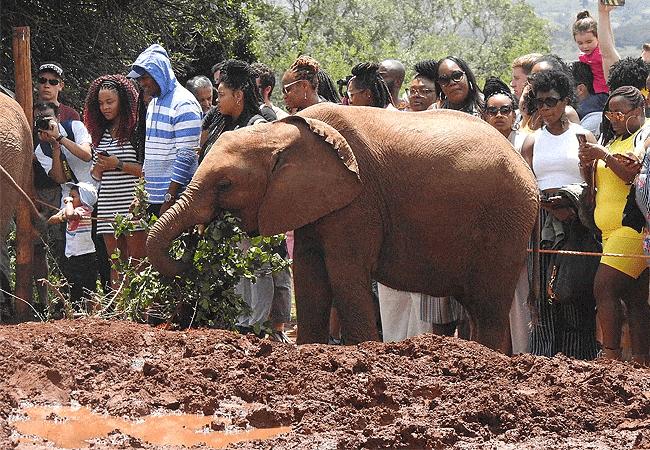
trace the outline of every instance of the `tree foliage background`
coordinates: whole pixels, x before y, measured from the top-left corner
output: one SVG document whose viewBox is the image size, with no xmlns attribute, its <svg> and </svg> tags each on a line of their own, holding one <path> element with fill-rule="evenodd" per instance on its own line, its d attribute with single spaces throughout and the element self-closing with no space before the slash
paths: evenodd
<svg viewBox="0 0 650 450">
<path fill-rule="evenodd" d="M 522 0 L 268 0 L 264 2 L 249 2 L 249 12 L 258 36 L 253 42 L 253 48 L 259 59 L 283 72 L 299 54 L 308 54 L 316 58 L 333 77 L 341 78 L 348 74 L 353 65 L 361 61 L 401 60 L 410 72 L 405 83 L 411 78 L 413 65 L 418 61 L 431 58 L 439 59 L 449 55 L 457 55 L 466 60 L 480 79 L 494 74 L 506 80 L 510 79 L 512 59 L 533 52 L 547 53 L 550 49 L 550 38 L 545 21 L 536 17 L 530 4 Z"/>
<path fill-rule="evenodd" d="M 64 101 L 81 111 L 89 83 L 96 77 L 111 73 L 127 73 L 130 65 L 141 51 L 153 43 L 159 43 L 168 51 L 177 76 L 181 82 L 197 74 L 209 74 L 211 66 L 222 59 L 233 57 L 250 61 L 254 58 L 250 44 L 254 34 L 240 0 L 220 0 L 216 2 L 200 0 L 78 0 L 57 1 L 48 0 L 2 0 L 0 8 L 0 83 L 14 90 L 14 72 L 12 50 L 13 27 L 29 26 L 31 35 L 32 71 L 35 76 L 39 63 L 50 60 L 57 61 L 63 65 L 67 87 L 63 93 Z"/>
</svg>

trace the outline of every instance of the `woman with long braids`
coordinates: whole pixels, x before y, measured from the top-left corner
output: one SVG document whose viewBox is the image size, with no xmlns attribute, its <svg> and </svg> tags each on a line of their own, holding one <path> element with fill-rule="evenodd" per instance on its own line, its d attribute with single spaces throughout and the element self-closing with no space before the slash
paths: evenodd
<svg viewBox="0 0 650 450">
<path fill-rule="evenodd" d="M 321 67 L 320 66 L 317 74 L 318 82 L 318 95 L 321 101 L 325 101 L 340 104 L 341 103 L 341 99 L 337 90 L 336 84 L 328 72 Z"/>
<path fill-rule="evenodd" d="M 122 75 L 106 75 L 93 81 L 87 95 L 84 114 L 85 124 L 92 137 L 94 163 L 90 174 L 97 180 L 101 181 L 97 205 L 97 215 L 99 219 L 113 219 L 117 213 L 124 217 L 128 212 L 134 196 L 136 183 L 142 175 L 142 164 L 144 160 L 145 118 L 145 109 L 143 100 L 138 89 L 132 82 Z M 129 257 L 139 261 L 146 256 L 145 246 L 146 232 L 140 226 L 128 236 L 114 237 L 113 229 L 109 221 L 99 220 L 97 226 L 97 234 L 103 236 L 109 257 L 113 255 L 116 249 L 120 249 L 120 259 L 125 262 Z M 111 268 L 111 282 L 115 289 L 119 282 L 116 271 Z"/>
<path fill-rule="evenodd" d="M 231 131 L 246 126 L 266 122 L 259 107 L 263 102 L 256 84 L 257 73 L 244 61 L 230 59 L 222 63 L 220 71 L 220 82 L 217 88 L 217 107 L 222 117 L 220 121 L 213 127 L 202 147 L 203 151 L 207 152 L 222 133 L 226 131 Z M 200 157 L 201 161 L 205 155 L 203 153 Z"/>
<path fill-rule="evenodd" d="M 347 87 L 347 95 L 350 105 L 355 106 L 369 106 L 381 108 L 385 108 L 392 104 L 391 99 L 390 92 L 386 83 L 383 78 L 378 72 L 379 64 L 374 62 L 367 62 L 355 65 L 352 70 L 353 77 L 349 80 Z"/>
<path fill-rule="evenodd" d="M 222 122 L 211 132 L 206 141 L 204 148 L 209 149 L 222 133 L 268 121 L 263 116 L 259 106 L 263 103 L 261 95 L 256 83 L 258 74 L 247 62 L 231 59 L 223 62 L 220 71 L 220 82 L 217 88 L 217 106 L 223 118 Z M 261 325 L 269 319 L 273 322 L 274 331 L 271 336 L 277 340 L 288 340 L 283 332 L 283 323 L 290 321 L 290 303 L 288 312 L 272 310 L 275 290 L 275 282 L 268 265 L 255 272 L 257 279 L 254 285 L 249 279 L 242 279 L 236 287 L 236 291 L 250 307 L 251 311 L 240 315 L 237 321 L 237 329 L 243 333 L 254 333 L 255 325 Z M 250 241 L 243 241 L 242 246 L 251 246 Z M 282 326 L 276 330 L 276 324 Z"/>
<path fill-rule="evenodd" d="M 643 148 L 635 148 L 635 140 L 645 123 L 644 108 L 644 97 L 636 87 L 624 86 L 613 91 L 606 102 L 603 113 L 601 142 L 605 145 L 586 143 L 581 145 L 579 154 L 582 165 L 597 164 L 595 179 L 597 191 L 594 217 L 596 224 L 602 233 L 603 252 L 630 255 L 644 255 L 642 234 L 631 227 L 622 225 L 621 220 L 631 184 L 635 177 L 637 170 L 623 159 L 628 155 L 634 158 L 640 154 Z M 598 310 L 598 319 L 602 329 L 603 356 L 613 359 L 622 359 L 621 332 L 623 321 L 623 311 L 620 300 L 625 301 L 629 323 L 633 360 L 641 364 L 648 364 L 650 344 L 650 307 L 648 303 L 648 267 L 645 260 L 638 258 L 626 258 L 602 256 L 594 283 L 594 289 Z"/>
<path fill-rule="evenodd" d="M 534 75 L 531 88 L 531 98 L 545 126 L 527 137 L 522 147 L 522 155 L 535 174 L 542 201 L 540 212 L 540 248 L 553 248 L 564 234 L 564 227 L 572 224 L 577 227 L 578 214 L 576 208 L 559 202 L 558 194 L 563 187 L 578 185 L 588 178 L 586 168 L 580 166 L 578 135 L 584 135 L 588 142 L 596 143 L 592 134 L 567 118 L 566 107 L 573 93 L 572 83 L 568 75 L 562 71 L 544 70 Z M 534 317 L 531 333 L 531 352 L 537 355 L 551 357 L 559 353 L 579 359 L 594 359 L 599 351 L 596 334 L 595 300 L 590 292 L 574 302 L 562 302 L 554 300 L 548 291 L 553 265 L 552 255 L 540 254 L 539 272 L 530 274 L 530 279 L 539 278 L 539 299 L 530 304 Z"/>
</svg>

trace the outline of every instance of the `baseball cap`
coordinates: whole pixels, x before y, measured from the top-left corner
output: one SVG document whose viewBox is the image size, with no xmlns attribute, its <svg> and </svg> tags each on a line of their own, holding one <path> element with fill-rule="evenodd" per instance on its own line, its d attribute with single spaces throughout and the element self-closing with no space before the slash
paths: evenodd
<svg viewBox="0 0 650 450">
<path fill-rule="evenodd" d="M 63 70 L 60 64 L 56 62 L 52 61 L 50 61 L 43 63 L 39 68 L 38 73 L 47 72 L 47 71 L 52 72 L 59 76 L 61 78 L 63 78 Z"/>
<path fill-rule="evenodd" d="M 138 66 L 133 65 L 132 68 L 131 72 L 127 75 L 127 78 L 138 78 L 143 75 L 146 71 L 146 70 L 139 66 Z"/>
</svg>

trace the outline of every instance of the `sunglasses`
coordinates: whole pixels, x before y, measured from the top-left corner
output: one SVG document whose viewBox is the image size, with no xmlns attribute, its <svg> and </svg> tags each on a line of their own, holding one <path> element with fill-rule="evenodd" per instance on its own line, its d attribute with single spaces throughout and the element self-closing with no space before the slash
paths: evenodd
<svg viewBox="0 0 650 450">
<path fill-rule="evenodd" d="M 410 97 L 417 96 L 426 97 L 434 92 L 432 89 L 425 88 L 421 89 L 411 88 L 406 90 L 407 95 Z"/>
<path fill-rule="evenodd" d="M 508 115 L 514 111 L 514 110 L 512 106 L 505 105 L 498 108 L 495 106 L 491 106 L 486 108 L 486 114 L 493 116 L 495 116 L 500 113 L 500 114 L 505 116 Z"/>
<path fill-rule="evenodd" d="M 40 84 L 44 84 L 48 83 L 53 86 L 55 86 L 59 84 L 61 80 L 57 79 L 50 79 L 43 77 L 39 77 L 38 82 Z"/>
<path fill-rule="evenodd" d="M 631 111 L 624 113 L 616 111 L 605 111 L 604 114 L 607 119 L 611 122 L 613 120 L 620 122 L 624 120 L 625 118 Z"/>
<path fill-rule="evenodd" d="M 454 81 L 456 83 L 460 82 L 463 78 L 465 74 L 464 72 L 460 71 L 455 71 L 449 76 L 445 76 L 443 75 L 438 77 L 438 83 L 442 86 L 448 86 L 450 83 L 450 81 Z"/>
<path fill-rule="evenodd" d="M 291 91 L 290 90 L 286 88 L 288 88 L 293 85 L 297 83 L 303 81 L 307 81 L 300 79 L 302 80 L 297 80 L 293 82 L 283 86 L 281 91 L 282 91 L 283 94 L 287 94 Z"/>
<path fill-rule="evenodd" d="M 545 105 L 549 108 L 552 108 L 556 106 L 561 99 L 562 98 L 550 97 L 546 97 L 545 99 L 539 98 L 535 98 L 534 101 L 534 105 L 538 108 L 540 108 Z"/>
</svg>

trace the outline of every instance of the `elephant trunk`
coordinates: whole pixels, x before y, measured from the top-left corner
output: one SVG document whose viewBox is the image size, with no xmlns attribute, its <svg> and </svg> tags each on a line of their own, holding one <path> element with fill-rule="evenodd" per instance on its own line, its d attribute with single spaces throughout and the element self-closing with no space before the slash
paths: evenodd
<svg viewBox="0 0 650 450">
<path fill-rule="evenodd" d="M 161 273 L 170 276 L 179 275 L 188 268 L 189 264 L 172 258 L 169 254 L 169 249 L 171 242 L 187 230 L 200 223 L 205 223 L 213 217 L 205 212 L 208 208 L 197 208 L 191 194 L 192 190 L 189 186 L 186 191 L 158 220 L 148 234 L 146 244 L 147 255 L 153 267 Z"/>
</svg>

